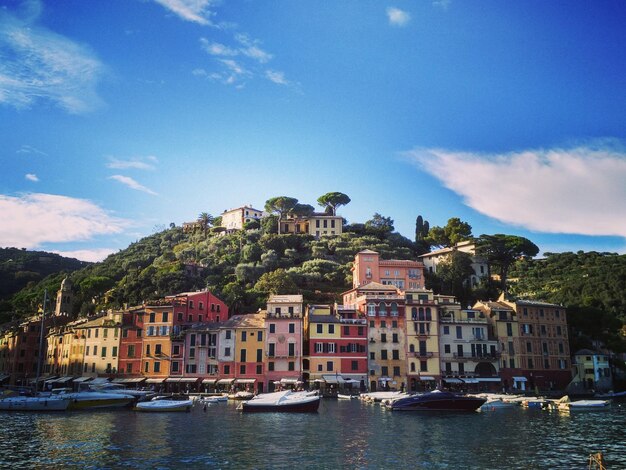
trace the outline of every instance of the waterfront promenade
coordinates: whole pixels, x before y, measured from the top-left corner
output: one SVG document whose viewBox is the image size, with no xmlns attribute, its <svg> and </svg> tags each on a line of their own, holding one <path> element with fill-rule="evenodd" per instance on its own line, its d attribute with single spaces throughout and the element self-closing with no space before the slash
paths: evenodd
<svg viewBox="0 0 626 470">
<path fill-rule="evenodd" d="M 318 413 L 302 415 L 269 413 L 248 415 L 237 412 L 233 403 L 212 405 L 204 411 L 202 406 L 196 406 L 191 413 L 143 414 L 127 410 L 47 414 L 1 413 L 0 467 L 23 468 L 47 467 L 120 468 L 419 468 L 453 469 L 464 468 L 487 469 L 585 469 L 589 453 L 603 452 L 609 468 L 626 468 L 626 444 L 623 438 L 623 430 L 626 423 L 626 406 L 614 404 L 609 410 L 571 414 L 520 409 L 501 410 L 494 412 L 455 414 L 396 413 L 357 400 L 341 401 L 327 399 L 322 402 Z"/>
</svg>

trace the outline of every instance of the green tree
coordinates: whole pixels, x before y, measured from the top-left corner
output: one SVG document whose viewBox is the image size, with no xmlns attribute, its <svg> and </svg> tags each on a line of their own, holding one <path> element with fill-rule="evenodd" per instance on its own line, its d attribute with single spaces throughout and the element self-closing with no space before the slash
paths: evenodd
<svg viewBox="0 0 626 470">
<path fill-rule="evenodd" d="M 283 269 L 277 269 L 271 272 L 263 274 L 259 280 L 255 285 L 255 289 L 264 292 L 272 294 L 292 294 L 297 292 L 297 287 L 290 275 Z"/>
<path fill-rule="evenodd" d="M 452 247 L 462 241 L 472 239 L 471 226 L 466 222 L 461 221 L 459 218 L 450 218 L 444 227 L 435 226 L 431 227 L 425 240 L 431 245 L 442 247 Z"/>
<path fill-rule="evenodd" d="M 336 209 L 340 206 L 344 206 L 351 202 L 351 200 L 346 194 L 339 192 L 330 192 L 320 196 L 317 200 L 318 204 L 328 210 L 332 211 L 332 215 L 336 215 Z"/>
<path fill-rule="evenodd" d="M 365 228 L 367 232 L 377 236 L 382 239 L 394 230 L 394 221 L 389 217 L 385 217 L 378 213 L 375 213 L 372 218 L 365 223 Z"/>
<path fill-rule="evenodd" d="M 437 266 L 437 276 L 441 279 L 442 287 L 442 292 L 446 294 L 454 295 L 462 305 L 468 305 L 471 291 L 470 278 L 475 272 L 472 266 L 472 259 L 470 255 L 466 253 L 454 250 L 443 260 Z"/>
<path fill-rule="evenodd" d="M 214 219 L 212 215 L 206 212 L 202 212 L 198 217 L 198 222 L 203 232 L 206 239 L 207 229 L 212 225 Z"/>
<path fill-rule="evenodd" d="M 539 253 L 539 248 L 531 241 L 523 237 L 512 235 L 499 234 L 491 235 L 482 234 L 476 241 L 476 255 L 482 257 L 487 260 L 489 266 L 496 266 L 499 270 L 501 284 L 501 288 L 505 293 L 507 289 L 506 283 L 509 270 L 515 261 L 520 259 L 531 258 Z"/>
<path fill-rule="evenodd" d="M 315 211 L 314 207 L 308 204 L 303 204 L 297 203 L 289 212 L 290 217 L 308 217 L 312 215 Z"/>
<path fill-rule="evenodd" d="M 279 197 L 274 197 L 267 200 L 264 207 L 267 212 L 273 213 L 277 214 L 278 218 L 278 234 L 281 234 L 280 227 L 280 223 L 283 218 L 288 215 L 291 210 L 298 204 L 298 200 L 295 198 L 284 196 L 277 196 Z"/>
</svg>

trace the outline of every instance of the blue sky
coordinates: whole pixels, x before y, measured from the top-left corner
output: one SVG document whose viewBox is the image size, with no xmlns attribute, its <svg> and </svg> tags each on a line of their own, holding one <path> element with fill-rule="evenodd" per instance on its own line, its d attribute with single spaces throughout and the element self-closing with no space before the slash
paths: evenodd
<svg viewBox="0 0 626 470">
<path fill-rule="evenodd" d="M 475 233 L 510 233 L 529 237 L 545 252 L 588 250 L 626 252 L 626 17 L 626 3 L 619 1 L 476 1 L 300 1 L 121 0 L 5 1 L 0 3 L 0 244 L 58 252 L 88 260 L 99 259 L 152 232 L 155 226 L 194 220 L 201 211 L 213 214 L 248 203 L 261 209 L 268 198 L 285 194 L 314 205 L 321 193 L 344 191 L 353 201 L 339 212 L 351 222 L 365 222 L 375 211 L 394 219 L 397 231 L 413 238 L 415 219 L 420 213 L 433 225 L 444 225 L 451 216 L 470 222 Z"/>
</svg>

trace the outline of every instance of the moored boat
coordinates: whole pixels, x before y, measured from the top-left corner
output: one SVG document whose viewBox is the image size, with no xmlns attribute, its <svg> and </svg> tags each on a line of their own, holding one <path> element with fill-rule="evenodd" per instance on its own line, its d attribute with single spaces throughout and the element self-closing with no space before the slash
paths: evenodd
<svg viewBox="0 0 626 470">
<path fill-rule="evenodd" d="M 587 410 L 591 410 L 606 409 L 610 403 L 609 400 L 584 400 L 570 401 L 567 395 L 557 402 L 558 409 L 568 411 Z"/>
<path fill-rule="evenodd" d="M 359 398 L 358 395 L 343 394 L 339 393 L 337 395 L 338 400 L 339 399 L 346 400 L 357 399 Z"/>
<path fill-rule="evenodd" d="M 228 400 L 228 396 L 226 395 L 223 395 L 219 396 L 207 396 L 200 399 L 204 403 L 208 403 L 208 404 L 212 403 L 227 402 Z"/>
<path fill-rule="evenodd" d="M 118 407 L 128 406 L 136 401 L 136 397 L 127 394 L 107 392 L 88 391 L 72 392 L 67 389 L 57 389 L 52 391 L 51 397 L 56 397 L 69 400 L 69 405 L 68 409 L 72 410 L 85 409 L 92 409 Z"/>
<path fill-rule="evenodd" d="M 233 400 L 249 400 L 253 398 L 254 394 L 251 392 L 241 391 L 237 391 L 239 392 L 233 393 L 228 395 L 227 398 Z"/>
<path fill-rule="evenodd" d="M 148 401 L 138 402 L 135 406 L 133 410 L 147 412 L 169 412 L 190 411 L 193 406 L 193 400 L 187 397 L 181 396 L 159 396 Z"/>
<path fill-rule="evenodd" d="M 0 399 L 0 411 L 65 411 L 68 407 L 70 403 L 69 399 L 53 397 L 31 396 L 10 396 Z"/>
<path fill-rule="evenodd" d="M 501 409 L 506 409 L 518 407 L 519 403 L 498 399 L 488 400 L 484 404 L 480 406 L 479 411 L 495 411 Z"/>
<path fill-rule="evenodd" d="M 313 394 L 308 392 L 301 392 L 284 391 L 257 395 L 253 398 L 240 404 L 237 409 L 244 412 L 315 412 L 319 409 L 320 398 L 317 394 Z"/>
<path fill-rule="evenodd" d="M 435 390 L 437 391 L 429 392 L 423 394 L 413 395 L 393 401 L 386 406 L 393 411 L 475 411 L 486 402 L 486 398 Z"/>
</svg>

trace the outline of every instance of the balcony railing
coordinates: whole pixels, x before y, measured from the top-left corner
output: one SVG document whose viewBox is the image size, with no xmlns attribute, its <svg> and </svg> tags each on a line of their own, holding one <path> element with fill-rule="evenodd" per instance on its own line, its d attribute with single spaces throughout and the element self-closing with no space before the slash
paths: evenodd
<svg viewBox="0 0 626 470">
<path fill-rule="evenodd" d="M 426 358 L 430 358 L 434 357 L 434 353 L 432 352 L 421 351 L 418 351 L 414 352 L 408 352 L 409 357 Z"/>
</svg>

